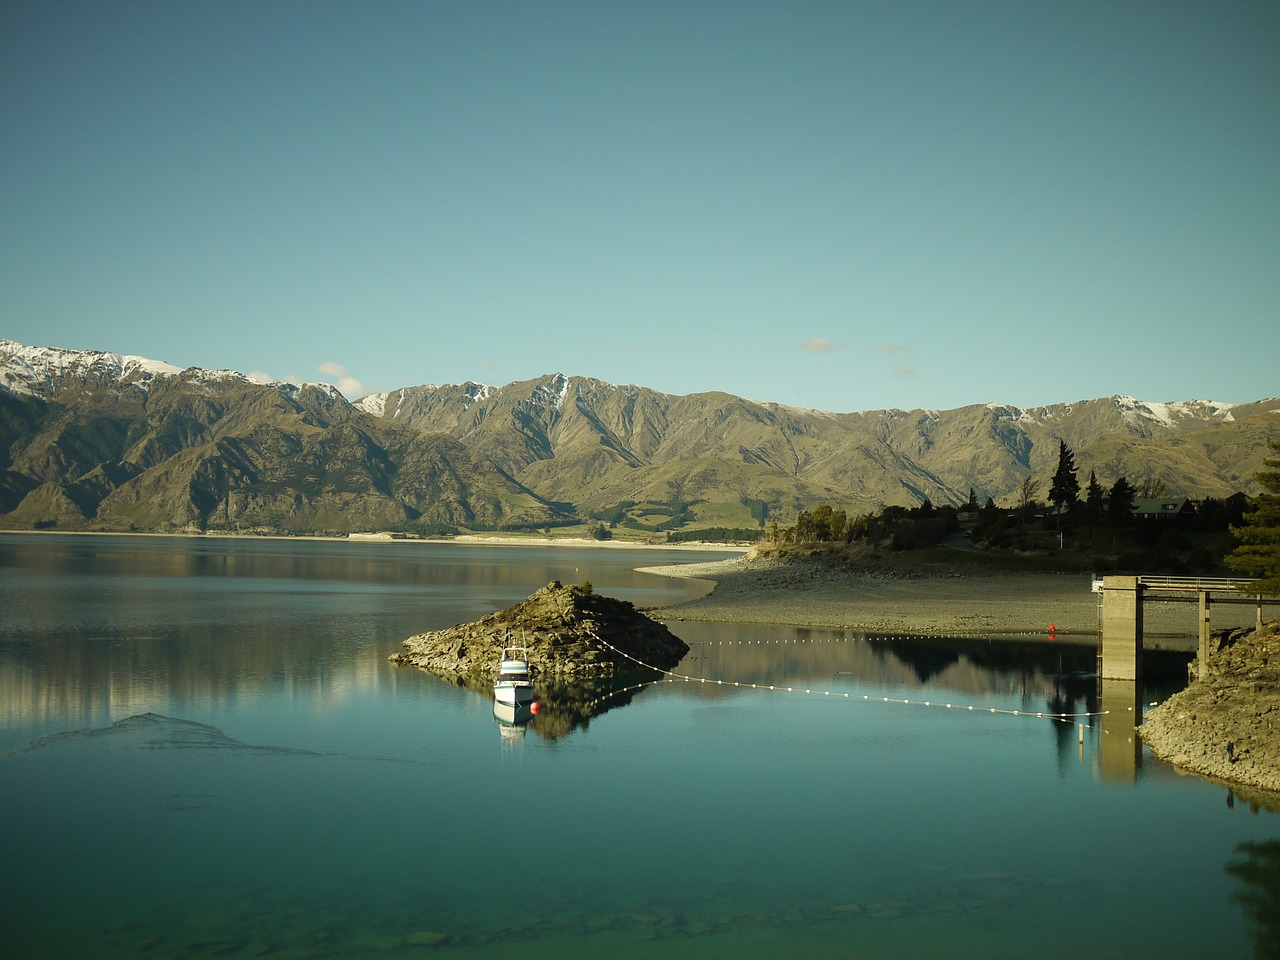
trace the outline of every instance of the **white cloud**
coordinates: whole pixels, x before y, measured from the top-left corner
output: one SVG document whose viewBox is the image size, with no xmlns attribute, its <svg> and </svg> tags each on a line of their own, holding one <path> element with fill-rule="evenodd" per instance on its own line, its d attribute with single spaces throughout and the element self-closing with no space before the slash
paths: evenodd
<svg viewBox="0 0 1280 960">
<path fill-rule="evenodd" d="M 299 387 L 305 383 L 305 379 L 295 374 L 290 374 L 282 377 L 278 377 L 263 371 L 254 371 L 245 375 L 247 380 L 258 385 L 289 384 Z"/>
<path fill-rule="evenodd" d="M 827 338 L 814 338 L 800 344 L 800 349 L 806 352 L 822 353 L 848 349 L 848 344 L 837 344 Z"/>
<path fill-rule="evenodd" d="M 891 371 L 894 378 L 902 379 L 915 377 L 917 372 L 915 368 L 899 362 L 892 365 Z"/>
<path fill-rule="evenodd" d="M 330 361 L 326 361 L 317 368 L 319 373 L 335 381 L 338 390 L 350 399 L 363 397 L 373 392 L 363 382 L 351 376 L 344 365 Z"/>
</svg>

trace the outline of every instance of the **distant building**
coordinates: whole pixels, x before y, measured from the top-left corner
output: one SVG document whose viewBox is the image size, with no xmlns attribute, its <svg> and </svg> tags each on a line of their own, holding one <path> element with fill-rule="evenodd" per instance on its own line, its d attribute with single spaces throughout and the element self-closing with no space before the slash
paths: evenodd
<svg viewBox="0 0 1280 960">
<path fill-rule="evenodd" d="M 1186 496 L 1176 498 L 1135 498 L 1133 508 L 1133 517 L 1140 521 L 1167 520 L 1192 517 L 1195 513 L 1195 506 Z"/>
</svg>

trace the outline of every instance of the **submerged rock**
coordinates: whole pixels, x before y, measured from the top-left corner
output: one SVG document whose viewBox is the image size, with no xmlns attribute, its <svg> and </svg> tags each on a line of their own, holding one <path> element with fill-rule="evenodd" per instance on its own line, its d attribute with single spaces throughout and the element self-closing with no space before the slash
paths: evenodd
<svg viewBox="0 0 1280 960">
<path fill-rule="evenodd" d="M 663 625 L 640 612 L 629 602 L 596 594 L 588 586 L 566 585 L 553 581 L 523 601 L 474 622 L 413 636 L 403 642 L 404 650 L 389 657 L 394 664 L 418 666 L 444 678 L 473 685 L 493 680 L 504 646 L 525 646 L 535 678 L 597 677 L 655 668 L 663 671 L 677 664 L 690 648 Z"/>
<path fill-rule="evenodd" d="M 1192 679 L 1187 688 L 1148 713 L 1138 732 L 1156 756 L 1184 770 L 1219 780 L 1273 791 L 1280 799 L 1280 621 L 1271 621 L 1260 630 L 1231 630 L 1217 636 L 1215 649 L 1209 652 L 1205 679 Z M 1191 662 L 1190 675 L 1199 678 L 1199 660 Z"/>
</svg>

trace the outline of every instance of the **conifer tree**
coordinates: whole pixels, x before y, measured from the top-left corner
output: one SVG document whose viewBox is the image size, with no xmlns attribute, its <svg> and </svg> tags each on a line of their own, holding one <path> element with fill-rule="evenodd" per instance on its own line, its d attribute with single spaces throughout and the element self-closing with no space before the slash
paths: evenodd
<svg viewBox="0 0 1280 960">
<path fill-rule="evenodd" d="M 1091 469 L 1085 500 L 1085 514 L 1088 523 L 1090 543 L 1092 546 L 1095 526 L 1103 519 L 1106 509 L 1106 493 L 1096 477 L 1096 472 Z"/>
<path fill-rule="evenodd" d="M 1120 476 L 1112 486 L 1108 499 L 1107 506 L 1108 518 L 1112 525 L 1119 527 L 1127 525 L 1132 519 L 1135 495 L 1132 487 L 1124 476 Z"/>
<path fill-rule="evenodd" d="M 1064 509 L 1070 509 L 1077 502 L 1079 491 L 1079 484 L 1072 450 L 1064 441 L 1060 440 L 1059 460 L 1057 469 L 1052 481 L 1049 494 L 1050 501 L 1055 504 L 1055 529 L 1060 529 L 1062 513 Z"/>
<path fill-rule="evenodd" d="M 1232 525 L 1230 530 L 1241 543 L 1224 559 L 1228 565 L 1256 578 L 1247 592 L 1266 595 L 1280 595 L 1280 457 L 1270 457 L 1263 460 L 1267 469 L 1256 474 L 1255 478 L 1265 491 L 1252 499 L 1255 509 L 1245 517 L 1245 521 L 1241 526 Z M 1272 451 L 1280 453 L 1280 442 L 1268 439 L 1268 446 Z"/>
<path fill-rule="evenodd" d="M 1080 489 L 1073 451 L 1065 442 L 1060 440 L 1059 463 L 1050 487 L 1049 498 L 1058 507 L 1060 512 L 1064 505 L 1069 508 L 1076 503 Z"/>
<path fill-rule="evenodd" d="M 1102 517 L 1105 507 L 1105 492 L 1096 477 L 1096 473 L 1091 470 L 1086 496 L 1086 512 L 1091 522 L 1095 522 Z"/>
</svg>

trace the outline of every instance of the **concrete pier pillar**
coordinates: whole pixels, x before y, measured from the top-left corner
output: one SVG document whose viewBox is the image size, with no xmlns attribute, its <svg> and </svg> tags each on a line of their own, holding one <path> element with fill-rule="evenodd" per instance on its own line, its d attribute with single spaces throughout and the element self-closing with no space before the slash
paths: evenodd
<svg viewBox="0 0 1280 960">
<path fill-rule="evenodd" d="M 1199 679 L 1204 680 L 1209 672 L 1207 667 L 1209 655 L 1211 634 L 1210 619 L 1211 596 L 1209 591 L 1205 590 L 1198 593 L 1198 603 L 1199 636 L 1197 669 Z"/>
<path fill-rule="evenodd" d="M 1099 675 L 1106 679 L 1140 681 L 1142 677 L 1142 650 L 1143 628 L 1142 597 L 1144 588 L 1137 576 L 1105 576 L 1103 583 L 1103 601 L 1101 647 Z"/>
</svg>

